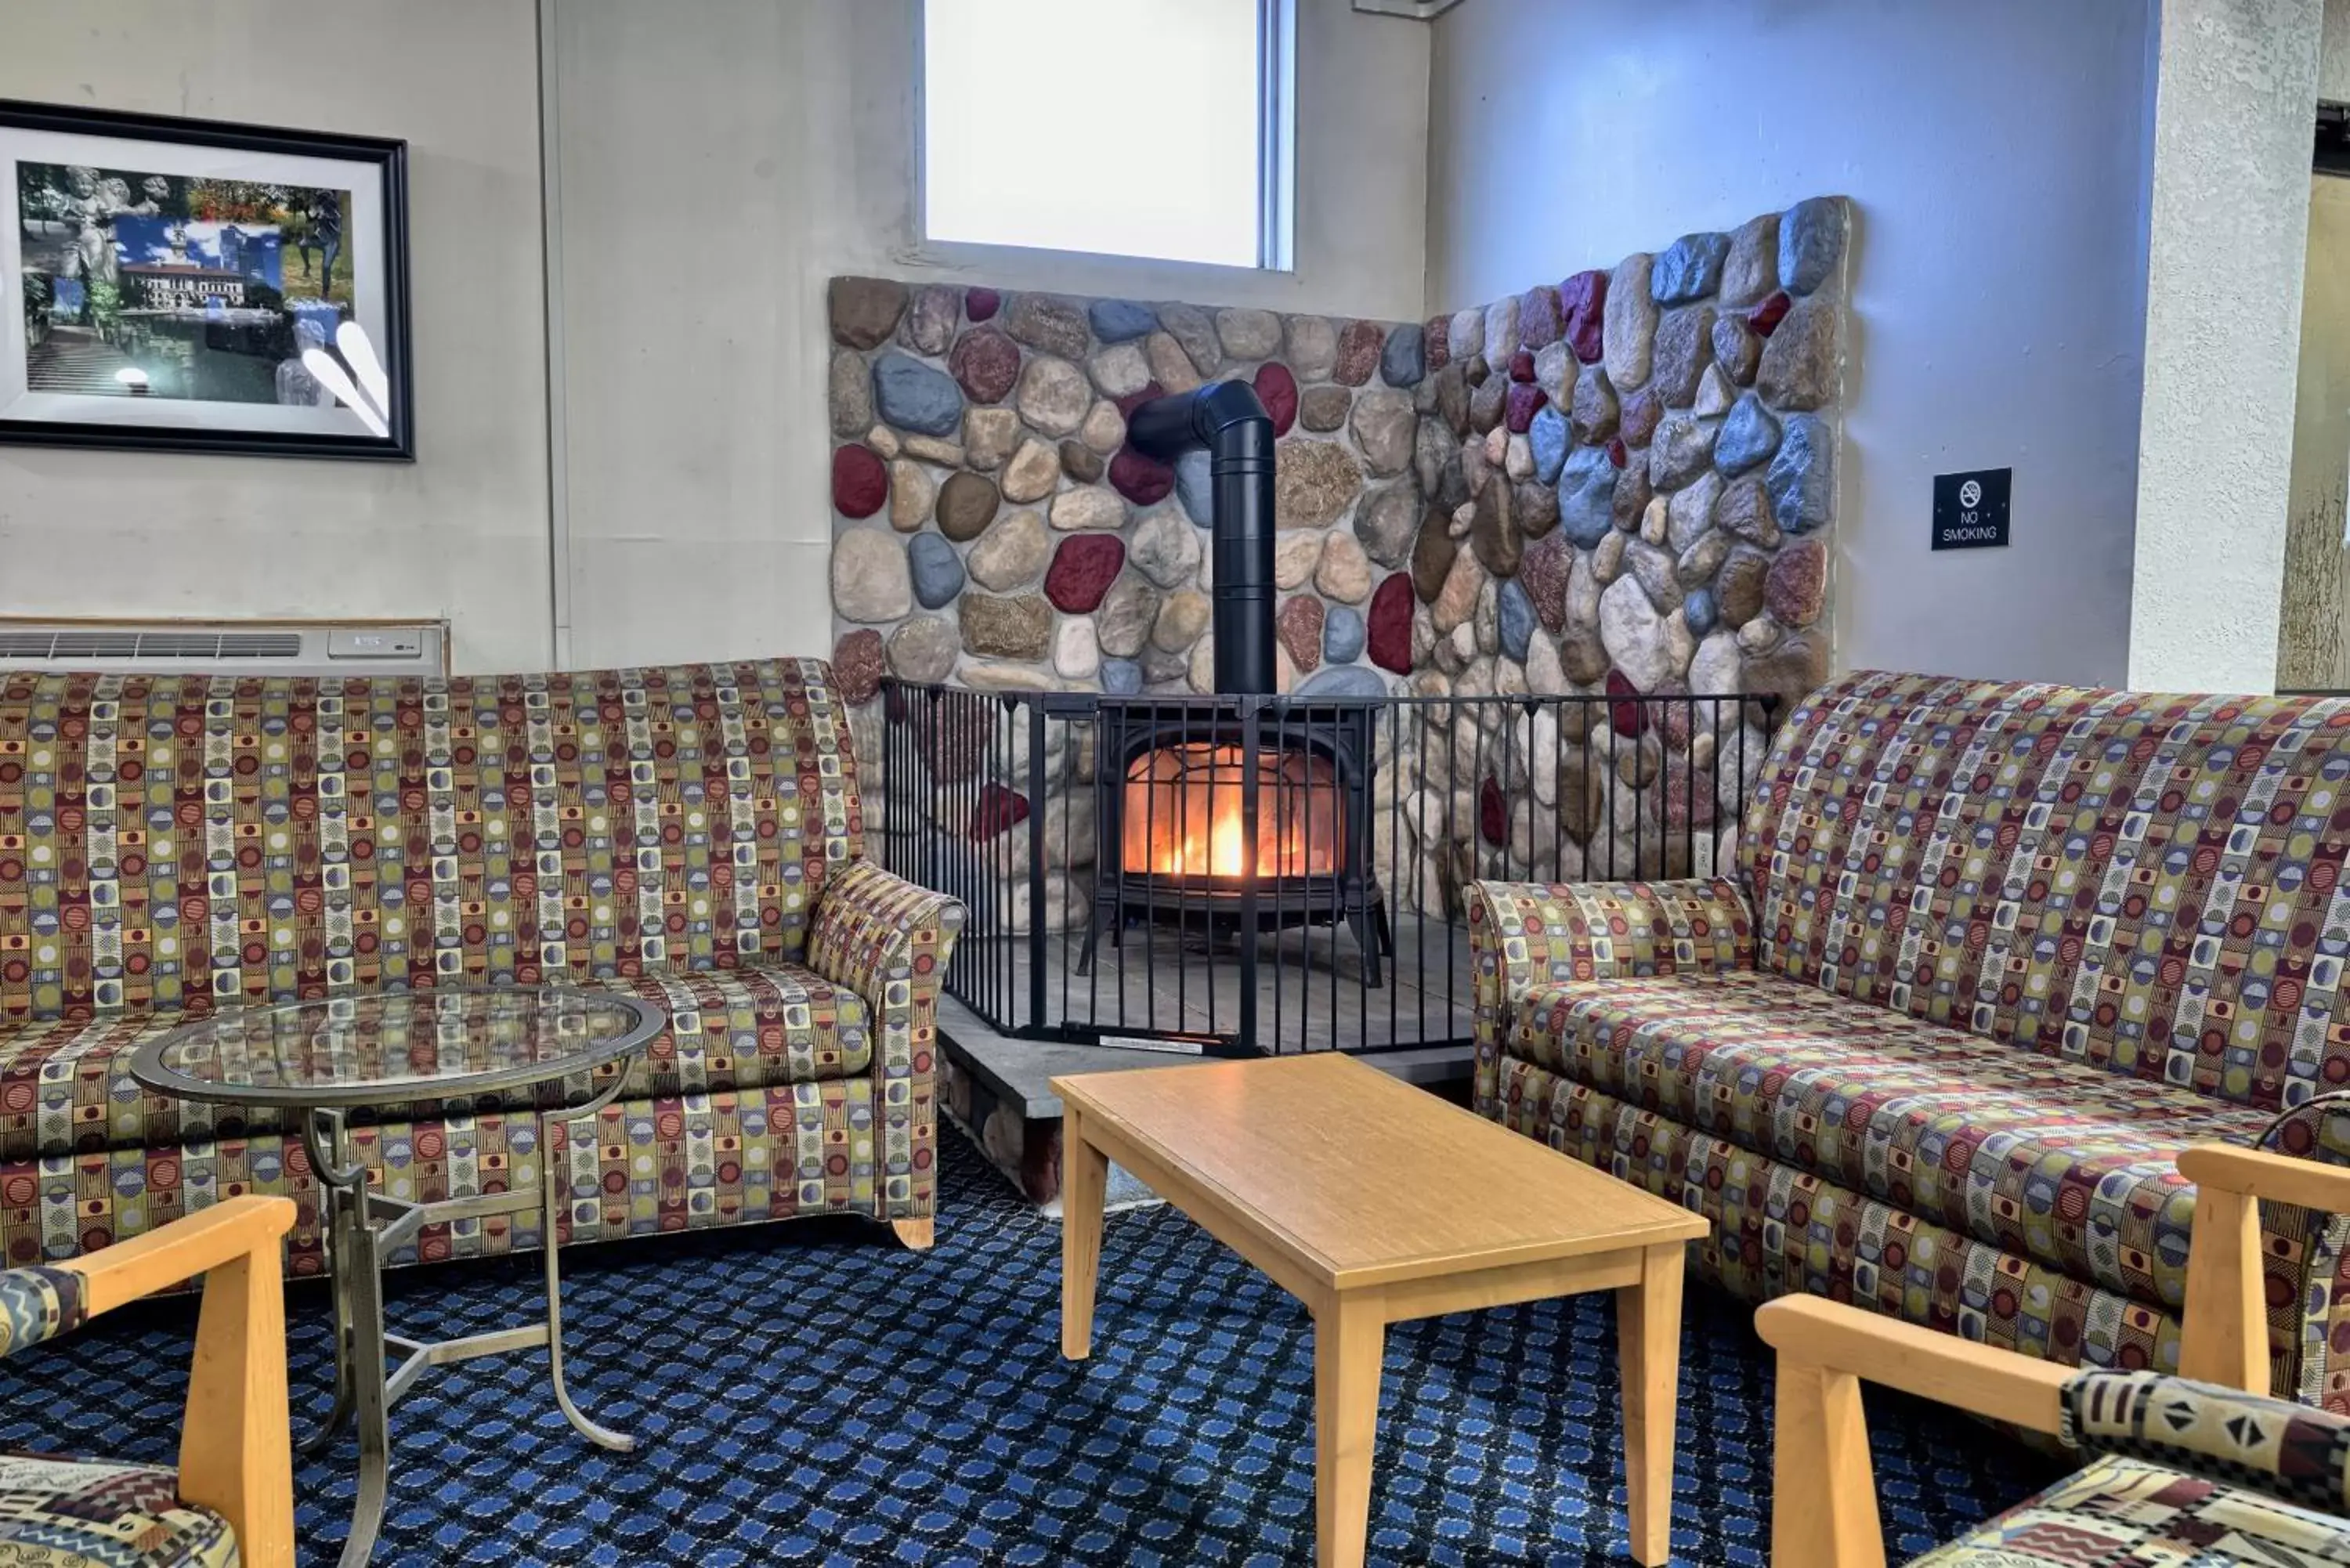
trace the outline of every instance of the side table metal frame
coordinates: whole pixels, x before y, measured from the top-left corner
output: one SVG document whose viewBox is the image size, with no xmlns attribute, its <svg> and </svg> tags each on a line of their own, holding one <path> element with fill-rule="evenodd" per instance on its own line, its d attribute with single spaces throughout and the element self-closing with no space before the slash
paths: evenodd
<svg viewBox="0 0 2350 1568">
<path fill-rule="evenodd" d="M 368 1192 L 365 1167 L 351 1156 L 347 1112 L 340 1108 L 308 1108 L 296 1113 L 308 1161 L 326 1189 L 327 1253 L 337 1327 L 337 1376 L 334 1405 L 324 1424 L 298 1445 L 305 1455 L 318 1452 L 355 1420 L 359 1455 L 358 1494 L 350 1532 L 339 1560 L 343 1568 L 359 1568 L 369 1561 L 387 1503 L 390 1466 L 390 1411 L 430 1366 L 546 1346 L 556 1403 L 572 1428 L 603 1449 L 628 1453 L 636 1440 L 592 1421 L 573 1403 L 564 1374 L 558 1241 L 566 1183 L 553 1147 L 553 1127 L 592 1119 L 616 1099 L 628 1075 L 626 1057 L 606 1090 L 579 1106 L 539 1113 L 542 1190 L 418 1202 Z M 527 1212 L 536 1206 L 542 1211 L 546 1316 L 535 1323 L 442 1341 L 422 1341 L 390 1332 L 384 1324 L 383 1261 L 430 1224 Z M 390 1367 L 390 1352 L 399 1353 L 399 1366 Z"/>
</svg>

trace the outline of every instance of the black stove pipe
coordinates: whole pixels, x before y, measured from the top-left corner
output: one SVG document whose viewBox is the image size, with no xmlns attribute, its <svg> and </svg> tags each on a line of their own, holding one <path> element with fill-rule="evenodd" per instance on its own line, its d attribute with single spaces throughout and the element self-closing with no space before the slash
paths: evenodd
<svg viewBox="0 0 2350 1568">
<path fill-rule="evenodd" d="M 1274 425 L 1252 386 L 1240 381 L 1221 381 L 1142 403 L 1128 416 L 1128 440 L 1142 454 L 1170 465 L 1190 452 L 1204 450 L 1211 453 L 1212 590 L 1215 685 L 1218 694 L 1274 694 L 1276 691 L 1274 618 L 1275 452 Z"/>
</svg>

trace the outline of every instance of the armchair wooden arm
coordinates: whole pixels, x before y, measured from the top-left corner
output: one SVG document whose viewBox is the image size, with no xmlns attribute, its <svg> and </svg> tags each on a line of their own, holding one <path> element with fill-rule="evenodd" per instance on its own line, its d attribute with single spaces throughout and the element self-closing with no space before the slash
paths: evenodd
<svg viewBox="0 0 2350 1568">
<path fill-rule="evenodd" d="M 291 1443 L 281 1262 L 282 1240 L 297 1217 L 295 1203 L 282 1197 L 241 1196 L 183 1217 L 143 1236 L 53 1266 L 82 1276 L 85 1315 L 92 1316 L 201 1273 L 205 1278 L 180 1452 L 180 1496 L 224 1516 L 234 1531 L 244 1568 L 292 1568 L 294 1554 Z"/>
<path fill-rule="evenodd" d="M 2259 1203 L 2262 1199 L 2324 1212 L 2350 1212 L 2350 1168 L 2236 1146 L 2207 1145 L 2188 1149 L 2178 1159 L 2179 1172 L 2197 1183 L 2196 1209 L 2187 1276 L 2180 1376 L 2249 1390 L 2267 1390 L 2270 1377 Z"/>
<path fill-rule="evenodd" d="M 1866 1380 L 2038 1431 L 2058 1430 L 2062 1389 L 2074 1370 L 1818 1298 L 1797 1296 L 1773 1301 L 1757 1311 L 1755 1326 L 1777 1353 L 1772 1557 L 1775 1568 L 1883 1568 L 1886 1562 L 1859 1384 Z"/>
<path fill-rule="evenodd" d="M 2058 1431 L 2063 1389 L 2078 1369 L 1988 1346 L 1815 1297 L 1788 1297 L 1765 1304 L 1756 1314 L 1757 1331 L 1778 1353 L 1772 1552 L 1774 1568 L 1884 1568 L 1885 1558 L 1859 1386 L 1864 1379 L 2034 1431 Z M 2234 1146 L 2210 1145 L 2185 1150 L 2177 1166 L 2198 1188 L 2187 1282 L 2179 1372 L 2183 1377 L 2261 1393 L 2270 1386 L 2258 1202 L 2264 1199 L 2329 1212 L 2350 1211 L 2350 1169 Z"/>
</svg>

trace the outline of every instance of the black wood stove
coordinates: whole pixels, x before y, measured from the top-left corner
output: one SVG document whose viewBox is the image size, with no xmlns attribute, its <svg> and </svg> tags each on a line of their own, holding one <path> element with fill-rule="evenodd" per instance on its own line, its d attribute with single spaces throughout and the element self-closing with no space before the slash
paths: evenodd
<svg viewBox="0 0 2350 1568">
<path fill-rule="evenodd" d="M 1129 416 L 1128 439 L 1138 451 L 1166 463 L 1204 448 L 1211 460 L 1215 697 L 1103 699 L 1097 711 L 1097 818 L 1099 838 L 1094 911 L 1079 967 L 1085 972 L 1103 930 L 1118 944 L 1130 919 L 1171 919 L 1217 934 L 1242 936 L 1309 924 L 1347 925 L 1359 948 L 1367 984 L 1382 984 L 1381 954 L 1394 951 L 1383 896 L 1371 869 L 1372 789 L 1378 701 L 1326 697 L 1292 700 L 1276 694 L 1274 618 L 1274 432 L 1252 387 L 1228 380 L 1142 404 Z"/>
</svg>

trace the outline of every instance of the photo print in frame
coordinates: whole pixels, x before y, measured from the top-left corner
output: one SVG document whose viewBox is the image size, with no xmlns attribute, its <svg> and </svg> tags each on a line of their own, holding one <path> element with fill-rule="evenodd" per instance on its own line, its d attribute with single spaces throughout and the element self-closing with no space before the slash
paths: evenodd
<svg viewBox="0 0 2350 1568">
<path fill-rule="evenodd" d="M 0 443 L 405 461 L 414 458 L 408 312 L 405 141 L 0 99 L 0 302 L 18 295 L 21 310 L 0 309 Z"/>
</svg>

